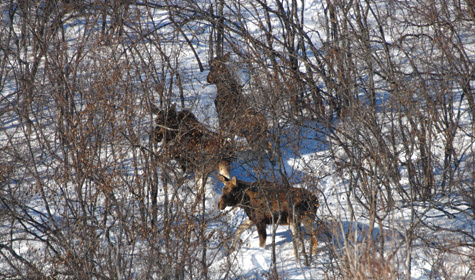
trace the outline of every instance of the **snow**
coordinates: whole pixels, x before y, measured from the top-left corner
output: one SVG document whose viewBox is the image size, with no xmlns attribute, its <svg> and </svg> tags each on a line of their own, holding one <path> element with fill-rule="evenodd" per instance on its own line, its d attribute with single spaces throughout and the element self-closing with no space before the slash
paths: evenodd
<svg viewBox="0 0 475 280">
<path fill-rule="evenodd" d="M 436 197 L 429 203 L 409 201 L 398 193 L 393 195 L 396 202 L 388 216 L 371 228 L 369 211 L 356 202 L 362 194 L 349 190 L 350 175 L 340 171 L 338 165 L 347 161 L 344 149 L 329 151 L 330 139 L 324 129 L 309 124 L 301 127 L 290 139 L 281 137 L 284 168 L 293 186 L 312 189 L 317 193 L 321 205 L 318 212 L 319 221 L 325 225 L 319 235 L 319 248 L 311 266 L 306 267 L 294 257 L 291 229 L 287 226 L 278 226 L 275 237 L 276 267 L 281 279 L 318 279 L 339 278 L 332 269 L 336 260 L 354 257 L 353 261 L 363 260 L 368 239 L 382 245 L 383 254 L 397 272 L 393 273 L 402 279 L 405 247 L 412 252 L 411 275 L 413 280 L 444 279 L 432 274 L 435 265 L 442 263 L 448 270 L 447 275 L 465 275 L 467 279 L 475 279 L 473 275 L 473 237 L 475 233 L 475 222 L 469 206 L 459 197 Z M 228 239 L 224 243 L 218 238 L 209 240 L 209 255 L 214 256 L 208 272 L 211 279 L 269 279 L 272 271 L 271 224 L 267 228 L 267 248 L 259 247 L 258 235 L 254 227 L 242 234 L 240 248 L 229 254 L 228 250 L 237 227 L 247 218 L 241 209 L 219 211 L 215 208 L 223 187 L 213 172 L 206 183 L 205 216 L 211 219 L 205 232 Z M 54 227 L 66 227 L 69 221 L 64 220 L 61 211 L 72 213 L 66 216 L 73 216 L 79 205 L 62 204 L 65 198 L 78 201 L 82 198 L 53 175 L 61 167 L 62 158 L 45 154 L 38 158 L 40 169 L 29 173 L 27 164 L 14 172 L 30 175 L 22 178 L 23 184 L 31 180 L 32 186 L 36 181 L 32 174 L 52 175 L 51 184 L 64 187 L 58 190 L 52 186 L 49 194 L 37 194 L 34 199 L 25 202 L 25 213 L 33 216 L 35 221 L 40 224 L 53 217 Z M 185 103 L 203 124 L 214 131 L 218 131 L 218 121 L 213 102 L 216 94 L 216 87 L 205 82 L 208 71 L 200 72 L 193 54 L 188 48 L 182 48 L 178 61 L 185 66 L 180 73 L 184 80 Z M 2 111 L 15 103 L 15 86 L 7 83 L 1 91 L 1 128 L 0 143 L 4 146 L 24 146 L 26 135 L 15 111 Z M 318 14 L 323 12 L 324 2 L 306 0 L 305 25 L 311 37 L 320 42 L 325 41 Z M 460 117 L 460 129 L 455 136 L 454 145 L 468 154 L 473 144 L 471 116 L 464 112 Z M 20 241 L 13 242 L 17 254 L 26 256 L 45 250 L 45 244 L 28 236 L 26 240 L 21 239 L 23 232 L 13 232 L 11 236 L 17 236 Z M 254 163 L 246 163 L 249 151 L 243 151 L 232 165 L 232 174 L 243 180 L 252 181 L 258 176 L 252 169 Z M 101 155 L 106 162 L 115 157 L 123 157 L 120 161 L 130 178 L 126 180 L 141 180 L 134 174 L 149 175 L 140 172 L 134 173 L 131 159 L 138 150 L 132 147 L 119 156 L 105 149 Z M 70 49 L 84 36 L 83 22 L 75 22 L 65 29 Z M 195 198 L 183 189 L 194 189 L 194 176 L 185 177 L 186 183 L 174 198 L 184 205 L 191 205 Z M 92 215 L 103 216 L 105 211 L 102 207 L 110 197 L 98 190 L 96 200 L 89 210 Z M 474 29 L 467 27 L 460 36 L 469 47 L 468 54 L 473 60 L 475 51 L 475 36 L 470 32 Z M 398 150 L 399 163 L 409 159 L 416 161 L 421 158 L 419 150 L 407 155 L 401 142 L 390 149 Z M 107 241 L 105 237 L 102 242 L 121 243 L 126 233 L 115 233 L 113 225 L 120 222 L 107 220 L 103 222 L 112 229 Z M 128 192 L 128 187 L 123 185 L 114 194 L 116 200 L 131 201 L 138 196 L 138 191 Z M 34 144 L 30 151 L 21 150 L 20 154 L 41 154 L 45 144 L 33 134 L 29 140 Z M 145 118 L 134 121 L 134 128 L 140 127 L 141 139 L 146 139 L 147 130 L 151 125 L 151 119 Z M 404 190 L 410 191 L 407 166 L 399 168 L 403 177 L 391 187 L 398 185 Z M 109 56 L 110 49 L 88 45 L 91 49 L 90 56 Z M 46 112 L 37 119 L 43 126 L 54 125 L 54 116 Z M 404 242 L 412 229 L 424 237 L 410 245 Z M 154 14 L 155 22 L 147 22 L 148 26 L 165 24 L 166 12 Z M 444 158 L 445 147 L 440 144 L 433 146 L 432 156 Z M 390 133 L 390 124 L 385 122 L 385 112 L 379 112 L 383 134 Z M 46 138 L 52 143 L 57 143 L 56 135 L 51 130 L 45 129 Z M 454 104 L 453 110 L 469 111 L 466 102 Z M 276 173 L 274 167 L 267 163 L 267 173 L 263 171 L 263 176 L 270 177 Z M 0 230 L 4 235 L 10 231 L 9 225 L 2 220 Z M 135 252 L 147 246 L 144 238 L 137 241 Z M 41 227 L 28 225 L 32 233 L 42 236 Z M 198 53 L 203 62 L 207 60 L 207 50 L 201 47 Z M 42 199 L 43 195 L 52 199 L 53 206 L 50 210 Z M 439 248 L 454 243 L 454 251 L 442 252 Z M 259 32 L 259 26 L 254 22 L 248 24 L 249 30 Z M 474 165 L 462 160 L 461 167 L 469 170 Z M 394 53 L 396 61 L 405 61 L 405 56 L 399 53 Z M 159 202 L 165 200 L 165 193 L 160 185 Z M 439 143 L 445 136 L 442 131 L 433 141 Z M 109 166 L 104 166 L 102 172 L 118 172 Z M 424 55 L 426 50 L 416 49 L 413 55 Z M 438 178 L 443 171 L 443 166 L 436 166 Z M 88 105 L 85 101 L 77 111 L 86 110 Z M 414 70 L 408 66 L 400 71 L 409 73 Z M 72 177 L 82 170 L 70 170 Z M 379 96 L 382 104 L 388 96 Z M 0 262 L 0 269 L 9 265 Z M 394 44 L 393 38 L 389 38 L 387 43 Z M 292 124 L 283 129 L 295 129 Z M 175 96 L 174 102 L 179 104 L 179 98 Z M 386 205 L 379 205 L 381 213 Z M 142 47 L 147 48 L 149 43 L 144 42 Z M 73 245 L 79 240 L 69 240 Z M 94 147 L 85 147 L 89 152 Z M 370 170 L 370 165 L 361 164 Z M 275 18 L 273 24 L 280 25 Z M 37 192 L 33 185 L 31 192 Z M 375 48 L 375 53 L 383 50 Z M 127 111 L 123 108 L 123 118 Z M 6 197 L 13 194 L 0 194 Z M 308 248 L 308 237 L 305 243 Z M 415 223 L 421 227 L 413 227 Z M 341 126 L 347 125 L 342 121 Z"/>
</svg>

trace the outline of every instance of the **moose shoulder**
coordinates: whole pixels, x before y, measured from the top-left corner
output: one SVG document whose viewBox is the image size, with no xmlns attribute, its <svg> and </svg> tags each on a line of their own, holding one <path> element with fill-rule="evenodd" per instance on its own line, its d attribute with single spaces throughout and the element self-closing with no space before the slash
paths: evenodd
<svg viewBox="0 0 475 280">
<path fill-rule="evenodd" d="M 220 181 L 224 183 L 223 193 L 218 203 L 218 209 L 222 210 L 229 206 L 236 206 L 242 208 L 249 218 L 238 229 L 232 247 L 234 250 L 243 231 L 255 224 L 258 231 L 260 246 L 265 248 L 266 242 L 266 224 L 290 225 L 294 236 L 297 240 L 297 244 L 301 244 L 300 237 L 300 225 L 302 222 L 311 240 L 311 253 L 316 253 L 317 243 L 317 238 L 314 224 L 316 217 L 316 212 L 319 205 L 317 198 L 314 194 L 307 190 L 299 188 L 290 188 L 266 181 L 258 181 L 250 183 L 238 180 L 234 177 L 230 180 L 223 176 L 219 176 Z"/>
</svg>

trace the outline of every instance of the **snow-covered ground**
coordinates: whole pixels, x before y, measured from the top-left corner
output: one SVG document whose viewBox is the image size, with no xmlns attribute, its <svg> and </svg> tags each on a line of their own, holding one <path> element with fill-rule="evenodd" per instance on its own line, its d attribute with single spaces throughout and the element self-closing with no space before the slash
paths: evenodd
<svg viewBox="0 0 475 280">
<path fill-rule="evenodd" d="M 76 44 L 85 46 L 84 65 L 80 64 L 77 86 L 89 83 L 87 92 L 76 94 L 78 104 L 74 111 L 87 125 L 70 124 L 69 128 L 82 127 L 81 138 L 64 140 L 57 134 L 60 103 L 65 101 L 41 91 L 41 78 L 34 82 L 42 94 L 35 96 L 43 107 L 35 107 L 31 114 L 33 133 L 21 117 L 19 90 L 16 82 L 20 78 L 7 74 L 2 82 L 0 109 L 0 146 L 3 158 L 0 197 L 0 270 L 12 271 L 12 267 L 38 266 L 44 256 L 46 266 L 41 268 L 46 276 L 48 270 L 62 265 L 56 255 L 70 255 L 78 248 L 101 246 L 125 251 L 121 260 L 144 260 L 145 256 L 136 257 L 149 249 L 152 231 L 137 238 L 119 224 L 150 222 L 153 202 L 150 190 L 134 189 L 153 176 L 145 166 L 147 147 L 133 142 L 131 130 L 145 143 L 153 125 L 153 119 L 146 109 L 149 100 L 133 93 L 147 90 L 134 88 L 140 83 L 146 89 L 152 79 L 142 72 L 131 78 L 113 67 L 119 65 L 125 69 L 131 66 L 123 54 L 129 52 L 144 53 L 143 68 L 159 61 L 148 61 L 147 50 L 157 50 L 157 45 L 135 34 L 114 47 L 92 45 L 94 39 L 82 32 L 87 23 L 80 20 L 65 29 L 69 49 L 76 50 Z M 407 166 L 400 166 L 401 180 L 387 184 L 394 189 L 391 203 L 379 188 L 373 196 L 378 200 L 377 209 L 366 208 L 364 194 L 350 189 L 352 177 L 342 167 L 348 153 L 335 142 L 334 134 L 360 129 L 342 119 L 335 121 L 332 133 L 325 124 L 302 118 L 301 126 L 283 119 L 281 140 L 282 164 L 292 186 L 311 189 L 319 197 L 320 205 L 318 212 L 319 240 L 318 253 L 309 267 L 295 259 L 290 227 L 279 225 L 275 237 L 276 270 L 281 279 L 364 279 L 365 275 L 378 275 L 383 279 L 403 279 L 409 270 L 412 279 L 475 279 L 475 230 L 474 207 L 458 192 L 436 195 L 429 201 L 407 201 L 411 191 Z M 213 172 L 206 183 L 206 213 L 191 212 L 186 215 L 208 218 L 203 234 L 210 237 L 205 245 L 209 268 L 209 279 L 273 279 L 272 226 L 268 226 L 267 249 L 260 248 L 255 227 L 242 234 L 240 247 L 232 253 L 227 252 L 236 229 L 247 218 L 241 209 L 220 211 L 215 208 L 222 191 L 222 185 Z M 171 87 L 173 92 L 183 91 L 184 103 L 204 125 L 215 131 L 219 127 L 214 105 L 216 87 L 206 83 L 207 67 L 201 73 L 194 53 L 183 43 L 180 50 L 173 50 L 174 45 L 164 43 L 163 51 L 174 53 L 183 88 Z M 473 186 L 473 118 L 459 88 L 453 87 L 456 93 L 451 110 L 460 114 L 454 146 L 460 157 L 459 182 L 468 193 Z M 158 205 L 164 204 L 165 200 L 176 201 L 176 212 L 193 204 L 194 177 L 188 174 L 183 185 L 176 187 L 174 180 L 183 177 L 180 173 L 167 182 L 175 187 L 158 185 Z M 320 43 L 326 40 L 321 21 L 326 8 L 326 1 L 305 0 L 303 13 L 309 37 Z M 252 151 L 241 151 L 232 166 L 231 175 L 251 182 L 258 176 L 253 168 Z M 208 48 L 200 39 L 208 37 L 210 29 L 197 24 L 195 29 L 183 29 L 197 46 L 197 54 L 203 62 L 208 60 Z M 385 87 L 377 98 L 382 109 L 375 113 L 385 134 L 391 133 L 391 120 L 386 105 L 389 89 Z M 464 43 L 473 67 L 475 48 L 474 20 L 466 19 L 472 26 L 460 31 L 460 38 Z M 437 127 L 432 154 L 443 162 L 445 130 Z M 144 17 L 146 27 L 169 24 L 166 11 Z M 399 150 L 400 163 L 408 158 L 421 159 L 418 149 L 407 155 L 401 138 L 391 149 Z M 88 118 L 113 122 L 129 134 L 122 138 L 108 127 L 101 130 L 101 121 L 88 123 Z M 94 162 L 98 158 L 103 159 L 96 169 L 84 170 L 67 166 L 65 162 Z M 146 267 L 116 262 L 117 267 L 127 267 L 130 276 L 147 275 Z M 89 138 L 82 151 L 63 151 L 62 147 L 67 141 L 81 143 L 82 137 Z M 83 244 L 78 234 L 84 230 L 100 236 L 98 244 Z M 247 29 L 258 33 L 260 29 L 255 13 L 250 9 Z M 266 162 L 266 169 L 260 175 L 278 180 L 277 167 Z M 392 32 L 418 32 L 399 26 L 387 32 L 388 44 L 395 44 Z M 49 240 L 52 228 L 70 233 L 63 240 Z M 248 84 L 251 74 L 237 66 L 243 84 Z M 155 279 L 174 278 L 155 271 L 148 276 Z M 159 208 L 157 225 L 166 224 L 165 215 Z M 41 57 L 40 70 L 48 59 L 55 59 L 53 53 Z M 110 182 L 99 181 L 99 173 L 109 173 Z M 183 233 L 171 232 L 174 241 L 179 240 L 186 231 L 183 226 Z M 99 70 L 105 76 L 98 79 L 89 69 Z M 387 11 L 384 1 L 371 7 Z M 434 167 L 435 178 L 440 178 L 444 171 Z M 152 94 L 155 104 L 160 98 L 155 88 Z M 172 93 L 173 102 L 180 104 L 180 96 Z M 162 161 L 157 168 L 159 176 L 164 174 Z M 103 263 L 95 263 L 97 271 L 108 266 Z M 122 96 L 122 90 L 132 92 L 129 99 Z M 78 250 L 78 255 L 87 258 L 87 251 Z M 237 64 L 239 58 L 235 54 L 230 66 Z M 403 11 L 395 9 L 402 19 L 406 16 Z M 375 162 L 368 161 L 366 166 L 370 170 Z M 8 216 L 17 208 L 18 217 Z M 96 224 L 103 224 L 104 228 L 91 229 Z M 83 186 L 84 190 L 76 192 L 75 186 Z M 385 85 L 380 75 L 375 81 Z M 203 253 L 203 248 L 192 251 L 197 254 Z M 349 144 L 351 137 L 341 136 Z M 404 61 L 402 54 L 394 61 Z M 122 206 L 122 211 L 108 205 Z M 247 1 L 241 1 L 243 5 L 253 6 Z M 84 221 L 83 228 L 74 223 Z M 86 196 L 90 203 L 81 204 Z M 22 219 L 28 220 L 32 224 L 23 224 Z M 375 210 L 379 220 L 373 221 Z M 276 17 L 272 22 L 280 27 Z M 22 62 L 10 67 L 22 67 Z M 68 174 L 68 179 L 56 175 Z M 373 29 L 375 39 L 380 36 Z M 368 182 L 372 187 L 379 182 Z M 110 190 L 114 184 L 121 187 Z M 119 278 L 120 272 L 110 278 Z M 114 58 L 121 62 L 113 65 Z M 81 205 L 91 206 L 81 210 Z M 117 113 L 109 112 L 112 107 Z M 23 59 L 33 59 L 27 55 Z"/>
</svg>

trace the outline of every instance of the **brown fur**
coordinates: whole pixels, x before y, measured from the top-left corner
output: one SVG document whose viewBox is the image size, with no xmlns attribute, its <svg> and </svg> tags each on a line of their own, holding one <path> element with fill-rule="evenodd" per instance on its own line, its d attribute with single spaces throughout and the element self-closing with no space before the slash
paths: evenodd
<svg viewBox="0 0 475 280">
<path fill-rule="evenodd" d="M 225 184 L 222 195 L 218 203 L 218 209 L 222 210 L 229 206 L 243 208 L 249 219 L 238 228 L 232 248 L 234 249 L 242 232 L 254 224 L 257 228 L 261 247 L 265 247 L 266 243 L 266 225 L 276 223 L 280 225 L 291 225 L 294 236 L 299 236 L 300 226 L 300 222 L 304 223 L 305 228 L 311 239 L 312 248 L 311 253 L 316 253 L 317 243 L 318 243 L 314 225 L 317 210 L 319 205 L 317 197 L 309 191 L 301 188 L 289 188 L 266 181 L 258 181 L 250 183 L 238 180 L 234 177 L 230 180 L 220 175 L 219 180 Z"/>
<path fill-rule="evenodd" d="M 228 52 L 225 56 L 213 58 L 210 63 L 210 71 L 207 77 L 207 82 L 217 86 L 217 93 L 215 101 L 215 105 L 218 116 L 220 128 L 224 134 L 235 135 L 246 138 L 250 146 L 255 149 L 264 147 L 266 149 L 270 149 L 270 144 L 268 141 L 268 123 L 264 116 L 250 106 L 242 93 L 242 89 L 240 84 L 230 72 L 226 64 L 230 57 Z"/>
<path fill-rule="evenodd" d="M 156 125 L 152 137 L 154 141 L 159 142 L 166 140 L 167 150 L 166 157 L 176 160 L 184 170 L 190 169 L 199 175 L 207 175 L 211 172 L 217 169 L 221 175 L 229 177 L 229 165 L 233 155 L 231 143 L 216 133 L 208 129 L 198 121 L 193 113 L 187 110 L 177 111 L 175 105 L 166 110 L 161 110 L 152 107 L 152 110 L 157 116 L 155 121 Z"/>
</svg>

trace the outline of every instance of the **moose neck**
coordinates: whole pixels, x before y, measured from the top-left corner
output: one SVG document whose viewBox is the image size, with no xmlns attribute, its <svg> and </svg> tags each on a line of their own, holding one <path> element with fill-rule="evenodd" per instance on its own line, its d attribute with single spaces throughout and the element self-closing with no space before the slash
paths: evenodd
<svg viewBox="0 0 475 280">
<path fill-rule="evenodd" d="M 234 78 L 229 75 L 228 74 L 228 79 L 220 82 L 216 84 L 218 94 L 223 94 L 240 95 L 242 92 L 241 86 Z"/>
<path fill-rule="evenodd" d="M 240 205 L 245 207 L 249 205 L 250 198 L 246 192 L 248 190 L 253 190 L 254 188 L 254 186 L 253 185 L 243 181 L 238 181 L 238 188 L 236 191 L 236 195 L 238 199 Z"/>
</svg>

